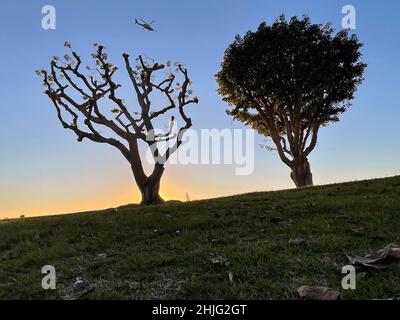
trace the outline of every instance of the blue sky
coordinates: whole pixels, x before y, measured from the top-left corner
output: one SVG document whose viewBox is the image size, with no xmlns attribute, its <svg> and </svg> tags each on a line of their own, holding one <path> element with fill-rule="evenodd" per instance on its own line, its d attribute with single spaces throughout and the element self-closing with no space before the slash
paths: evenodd
<svg viewBox="0 0 400 320">
<path fill-rule="evenodd" d="M 190 71 L 195 92 L 201 102 L 190 111 L 195 128 L 241 128 L 241 124 L 235 123 L 224 113 L 226 106 L 216 92 L 215 74 L 218 70 L 225 49 L 235 36 L 254 29 L 263 21 L 270 23 L 283 13 L 287 16 L 308 14 L 315 23 L 331 22 L 336 29 L 340 28 L 343 5 L 351 4 L 357 9 L 357 35 L 364 44 L 362 60 L 368 64 L 364 82 L 357 92 L 352 108 L 341 117 L 342 121 L 321 130 L 318 146 L 310 158 L 315 183 L 320 184 L 399 174 L 398 160 L 400 155 L 399 128 L 400 81 L 399 42 L 400 22 L 398 18 L 400 2 L 394 0 L 380 1 L 313 1 L 309 0 L 265 1 L 242 0 L 194 1 L 92 1 L 1 1 L 0 20 L 0 31 L 2 71 L 0 75 L 1 110 L 0 141 L 0 217 L 57 213 L 101 208 L 138 200 L 138 191 L 134 185 L 128 163 L 116 152 L 109 147 L 89 142 L 77 143 L 73 134 L 62 129 L 34 71 L 47 66 L 52 56 L 64 54 L 63 42 L 69 40 L 84 60 L 89 61 L 93 42 L 105 44 L 111 59 L 117 66 L 122 64 L 121 54 L 126 51 L 132 55 L 143 54 L 160 61 L 175 60 L 184 63 Z M 231 166 L 175 166 L 167 169 L 162 186 L 165 197 L 184 199 L 186 191 L 195 199 L 260 190 L 268 190 L 292 187 L 288 168 L 278 160 L 277 155 L 256 148 L 255 172 L 250 176 L 238 177 Z M 57 13 L 57 30 L 46 30 L 41 29 L 42 6 L 48 4 L 55 6 Z M 135 17 L 151 20 L 155 19 L 155 34 L 140 30 L 133 22 Z"/>
</svg>

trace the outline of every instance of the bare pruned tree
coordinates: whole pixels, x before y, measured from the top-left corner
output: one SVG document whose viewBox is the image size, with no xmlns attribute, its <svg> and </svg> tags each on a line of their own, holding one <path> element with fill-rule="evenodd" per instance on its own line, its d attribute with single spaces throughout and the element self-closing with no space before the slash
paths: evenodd
<svg viewBox="0 0 400 320">
<path fill-rule="evenodd" d="M 119 150 L 124 157 L 130 164 L 136 184 L 140 190 L 142 197 L 141 204 L 155 204 L 164 202 L 159 193 L 160 187 L 160 181 L 164 171 L 166 162 L 182 143 L 182 138 L 186 130 L 192 126 L 192 119 L 185 114 L 185 109 L 189 104 L 198 103 L 197 97 L 193 97 L 190 88 L 191 82 L 186 68 L 180 64 L 166 64 L 150 63 L 140 55 L 137 59 L 136 66 L 132 67 L 128 54 L 123 54 L 124 63 L 131 82 L 138 106 L 137 111 L 133 111 L 124 100 L 118 96 L 118 89 L 122 86 L 115 81 L 115 75 L 118 70 L 116 66 L 109 62 L 104 46 L 95 44 L 96 52 L 92 54 L 95 64 L 93 68 L 86 66 L 87 72 L 81 72 L 82 65 L 80 56 L 72 49 L 70 44 L 66 41 L 65 46 L 71 50 L 71 54 L 67 54 L 63 58 L 53 57 L 49 70 L 38 70 L 37 74 L 41 76 L 46 89 L 45 93 L 51 100 L 55 108 L 59 120 L 64 128 L 72 131 L 77 135 L 79 143 L 85 138 L 95 142 L 108 144 Z M 156 119 L 166 115 L 171 111 L 181 117 L 183 125 L 179 129 L 173 130 L 175 119 L 173 114 L 169 119 L 169 131 L 161 133 L 154 128 Z M 153 168 L 150 174 L 145 173 L 139 146 L 141 140 L 151 149 L 154 160 Z M 152 96 L 157 93 L 161 95 L 166 104 L 156 108 L 151 105 Z M 163 69 L 166 73 L 161 80 L 155 80 Z M 160 147 L 160 143 L 164 143 L 164 148 Z"/>
</svg>

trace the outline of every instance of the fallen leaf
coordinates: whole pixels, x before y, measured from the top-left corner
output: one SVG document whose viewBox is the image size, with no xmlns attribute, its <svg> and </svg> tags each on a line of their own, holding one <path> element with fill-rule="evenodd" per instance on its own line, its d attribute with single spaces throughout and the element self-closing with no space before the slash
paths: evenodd
<svg viewBox="0 0 400 320">
<path fill-rule="evenodd" d="M 370 268 L 376 269 L 378 270 L 386 268 L 391 259 L 400 259 L 400 247 L 394 243 L 388 245 L 384 248 L 371 253 L 363 257 L 361 256 L 352 256 L 346 255 L 351 265 L 359 265 Z"/>
<path fill-rule="evenodd" d="M 207 240 L 211 243 L 215 244 L 218 243 L 223 242 L 223 241 L 222 239 L 214 238 L 207 238 Z"/>
<path fill-rule="evenodd" d="M 100 260 L 104 259 L 108 257 L 107 253 L 99 253 L 101 254 L 97 254 L 95 258 L 95 260 Z"/>
<path fill-rule="evenodd" d="M 287 242 L 291 245 L 296 245 L 296 246 L 305 244 L 305 239 L 298 237 L 294 239 L 291 239 Z"/>
<path fill-rule="evenodd" d="M 400 247 L 394 247 L 393 249 L 392 247 L 389 253 L 389 256 L 395 259 L 400 259 Z"/>
<path fill-rule="evenodd" d="M 94 234 L 89 232 L 85 232 L 81 234 L 81 238 L 83 239 L 88 238 L 95 238 Z"/>
<path fill-rule="evenodd" d="M 230 264 L 230 262 L 226 259 L 224 257 L 218 256 L 216 257 L 210 259 L 210 260 L 212 264 L 216 265 L 225 266 L 229 266 Z"/>
<path fill-rule="evenodd" d="M 86 286 L 85 282 L 84 282 L 83 278 L 79 277 L 76 277 L 74 283 L 73 281 L 73 286 L 76 287 L 82 288 Z"/>
<path fill-rule="evenodd" d="M 304 299 L 311 300 L 338 300 L 340 297 L 340 293 L 336 290 L 326 287 L 315 287 L 303 286 L 299 288 L 298 287 L 297 291 L 300 297 Z"/>
</svg>

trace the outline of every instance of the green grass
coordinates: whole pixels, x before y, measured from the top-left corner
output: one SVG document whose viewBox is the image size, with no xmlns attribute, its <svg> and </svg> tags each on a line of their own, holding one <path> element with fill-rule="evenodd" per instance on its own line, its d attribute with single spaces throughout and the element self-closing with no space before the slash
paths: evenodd
<svg viewBox="0 0 400 320">
<path fill-rule="evenodd" d="M 344 299 L 392 298 L 400 296 L 400 263 L 392 263 L 387 270 L 367 272 L 367 276 L 357 281 L 357 290 L 341 290 L 341 267 L 347 263 L 345 254 L 362 255 L 393 242 L 400 242 L 400 177 L 389 178 L 276 192 L 254 193 L 223 198 L 185 203 L 173 202 L 151 207 L 127 206 L 119 208 L 118 212 L 104 211 L 36 218 L 16 219 L 0 223 L 0 299 L 64 299 L 78 296 L 89 288 L 95 289 L 84 298 L 96 299 L 297 299 L 296 288 L 305 285 L 324 285 L 340 290 Z M 41 287 L 41 268 L 45 265 L 54 265 L 57 271 L 57 289 L 44 291 Z M 209 259 L 220 255 L 230 262 L 229 266 L 213 265 Z M 285 220 L 292 219 L 294 223 L 287 225 L 276 225 L 269 220 L 274 217 L 280 217 Z M 302 237 L 307 241 L 305 246 L 288 245 L 288 239 Z M 365 228 L 365 235 L 357 235 L 351 230 L 361 226 Z M 81 286 L 74 285 L 75 277 L 81 277 L 85 284 Z M 96 258 L 99 253 L 106 253 L 107 257 L 103 259 Z M 230 271 L 233 275 L 233 283 L 228 280 Z"/>
</svg>

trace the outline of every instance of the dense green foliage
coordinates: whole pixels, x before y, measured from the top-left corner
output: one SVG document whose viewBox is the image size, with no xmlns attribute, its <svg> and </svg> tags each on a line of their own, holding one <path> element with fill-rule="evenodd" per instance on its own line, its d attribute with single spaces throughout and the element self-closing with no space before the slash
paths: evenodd
<svg viewBox="0 0 400 320">
<path fill-rule="evenodd" d="M 298 117 L 301 130 L 305 130 L 317 122 L 322 125 L 339 120 L 338 116 L 348 107 L 356 89 L 363 79 L 363 73 L 366 65 L 360 62 L 362 45 L 355 35 L 349 35 L 345 29 L 336 34 L 330 25 L 323 26 L 311 23 L 308 17 L 299 18 L 293 17 L 288 21 L 282 16 L 270 26 L 262 22 L 256 32 L 248 31 L 244 37 L 236 36 L 235 41 L 227 48 L 220 71 L 217 75 L 219 92 L 233 108 L 228 113 L 236 119 L 251 125 L 263 134 L 270 135 L 270 129 L 255 108 L 260 107 L 272 116 L 281 134 L 287 134 L 282 114 L 293 121 Z"/>
</svg>

